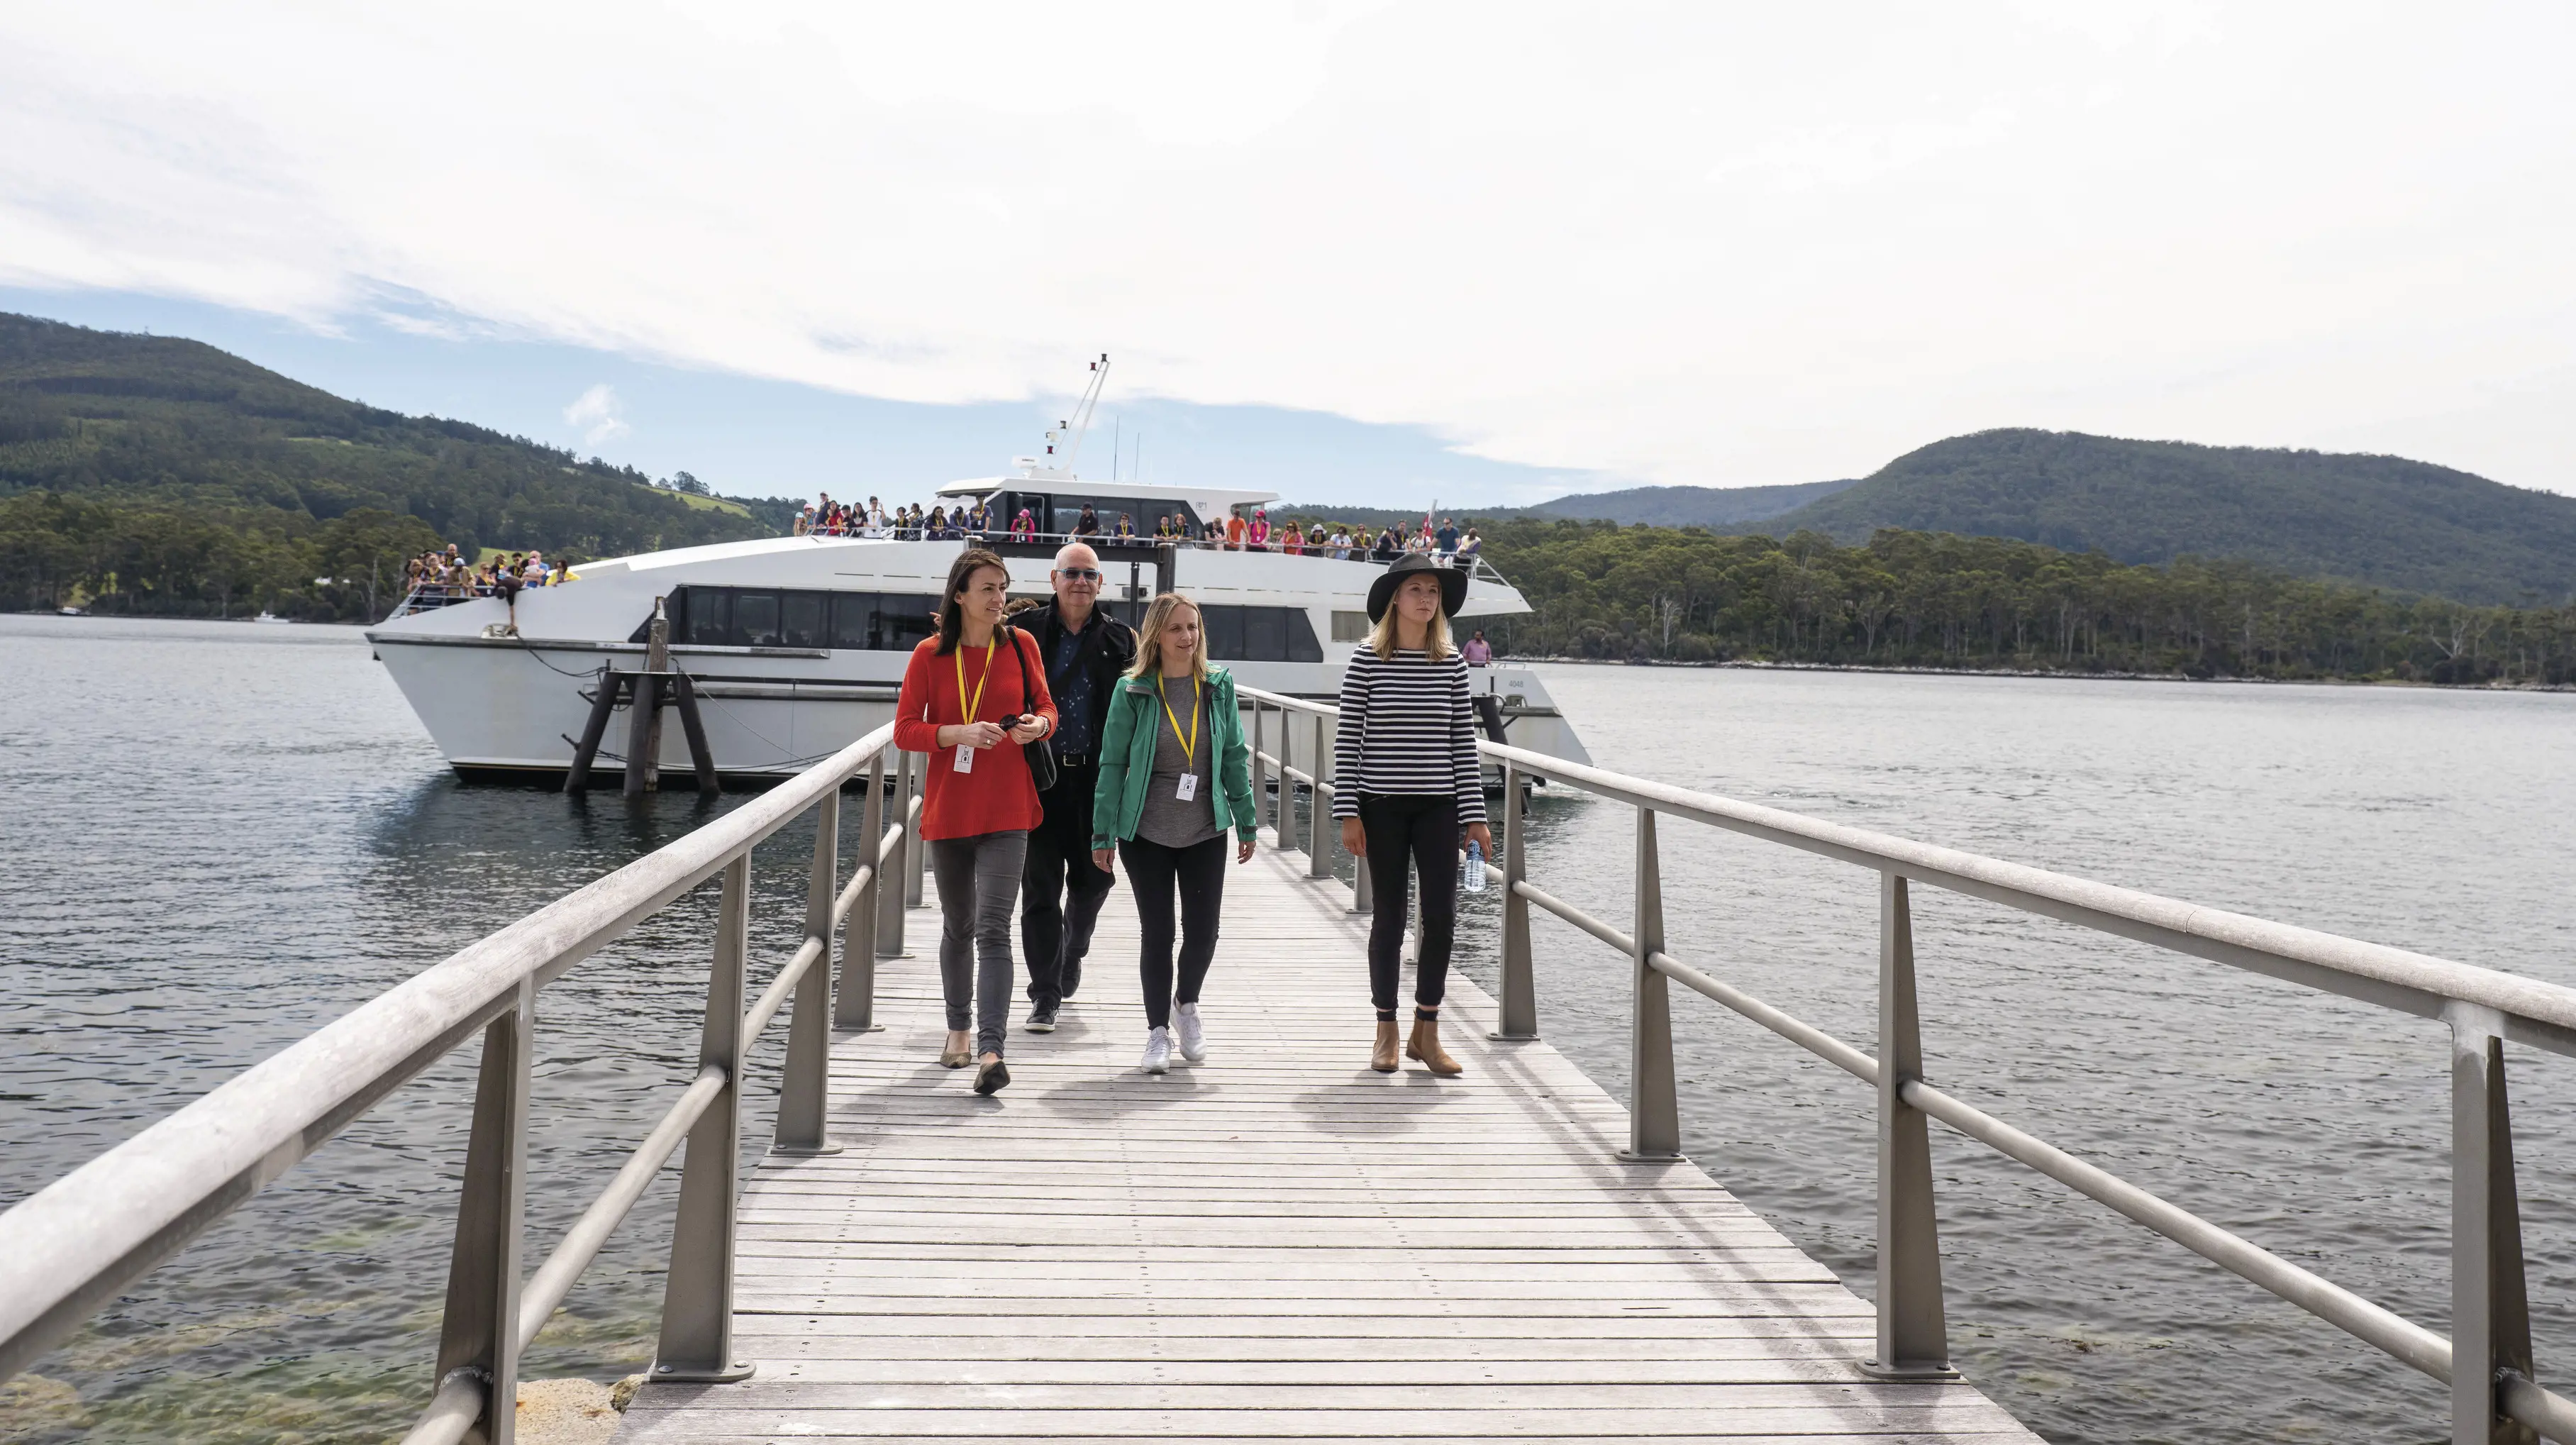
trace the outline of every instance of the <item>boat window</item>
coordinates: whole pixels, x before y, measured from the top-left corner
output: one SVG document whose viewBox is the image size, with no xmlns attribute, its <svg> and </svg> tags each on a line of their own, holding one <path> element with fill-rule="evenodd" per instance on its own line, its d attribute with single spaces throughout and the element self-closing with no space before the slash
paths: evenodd
<svg viewBox="0 0 2576 1445">
<path fill-rule="evenodd" d="M 1319 662 L 1324 659 L 1306 610 L 1300 608 L 1205 605 L 1201 609 L 1210 657 L 1219 661 L 1294 662 Z"/>
<path fill-rule="evenodd" d="M 1323 650 L 1316 637 L 1309 613 L 1303 608 L 1282 609 L 1286 614 L 1288 661 L 1321 663 L 1324 659 Z"/>
<path fill-rule="evenodd" d="M 1371 625 L 1364 611 L 1346 611 L 1336 610 L 1331 615 L 1332 640 L 1336 642 L 1364 642 L 1370 634 Z"/>
<path fill-rule="evenodd" d="M 780 629 L 784 646 L 814 648 L 827 646 L 826 617 L 829 594 L 809 591 L 792 591 L 781 594 Z"/>
<path fill-rule="evenodd" d="M 1245 609 L 1233 606 L 1201 605 L 1200 610 L 1208 655 L 1215 660 L 1242 660 L 1243 629 L 1241 615 Z"/>
<path fill-rule="evenodd" d="M 1087 504 L 1093 507 L 1101 536 L 1113 533 L 1122 514 L 1127 516 L 1139 537 L 1151 537 L 1160 515 L 1177 512 L 1187 514 L 1187 504 L 1173 501 L 1151 501 L 1130 497 L 1087 495 L 1053 497 L 1053 531 L 1071 534 L 1078 524 L 1082 507 Z"/>
<path fill-rule="evenodd" d="M 877 650 L 909 650 L 936 631 L 937 599 L 933 594 L 904 593 L 877 594 L 875 623 L 871 630 L 869 646 Z"/>
<path fill-rule="evenodd" d="M 835 649 L 856 650 L 869 648 L 869 632 L 874 620 L 876 593 L 840 593 L 832 596 L 830 641 L 825 645 Z"/>
<path fill-rule="evenodd" d="M 782 646 L 779 629 L 779 593 L 768 591 L 736 590 L 734 596 L 734 623 L 731 640 L 734 645 L 757 647 Z"/>
<path fill-rule="evenodd" d="M 1244 608 L 1242 654 L 1247 660 L 1286 660 L 1287 632 L 1284 615 L 1287 609 L 1272 607 Z"/>
<path fill-rule="evenodd" d="M 727 645 L 731 624 L 731 593 L 726 589 L 684 587 L 678 590 L 666 606 L 676 611 L 680 625 L 672 630 L 679 641 L 697 645 Z"/>
<path fill-rule="evenodd" d="M 935 597 L 925 594 L 755 589 L 690 586 L 677 589 L 669 601 L 675 641 L 704 646 L 826 648 L 856 650 L 907 650 L 935 631 Z"/>
</svg>

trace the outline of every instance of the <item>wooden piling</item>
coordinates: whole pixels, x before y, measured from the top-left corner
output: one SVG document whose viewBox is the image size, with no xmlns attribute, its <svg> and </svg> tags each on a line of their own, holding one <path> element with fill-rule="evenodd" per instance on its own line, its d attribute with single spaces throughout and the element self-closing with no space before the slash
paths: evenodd
<svg viewBox="0 0 2576 1445">
<path fill-rule="evenodd" d="M 658 760 L 664 676 L 669 668 L 668 627 L 664 598 L 657 596 L 648 630 L 645 670 L 635 680 L 635 693 L 630 712 L 630 745 L 624 792 L 629 796 L 658 790 Z"/>
<path fill-rule="evenodd" d="M 603 665 L 595 679 L 592 706 L 580 740 L 576 743 L 572 763 L 563 783 L 562 791 L 567 794 L 579 794 L 587 788 L 591 770 L 623 684 L 623 679 L 611 666 Z"/>
<path fill-rule="evenodd" d="M 679 712 L 701 795 L 712 799 L 720 790 L 718 776 L 698 707 L 693 683 L 686 673 L 674 671 L 671 678 L 676 706 Z"/>
</svg>

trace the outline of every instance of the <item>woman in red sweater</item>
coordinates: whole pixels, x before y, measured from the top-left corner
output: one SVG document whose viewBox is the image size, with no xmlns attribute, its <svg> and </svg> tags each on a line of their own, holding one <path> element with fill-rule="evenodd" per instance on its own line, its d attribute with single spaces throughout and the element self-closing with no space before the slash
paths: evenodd
<svg viewBox="0 0 2576 1445">
<path fill-rule="evenodd" d="M 929 754 L 921 829 L 943 912 L 940 965 L 949 1034 L 940 1062 L 955 1069 L 979 1059 L 974 1091 L 989 1095 L 1010 1082 L 1002 1051 L 1016 972 L 1008 930 L 1020 883 L 1027 833 L 1041 821 L 1042 808 L 1021 747 L 1051 734 L 1057 718 L 1037 648 L 1015 630 L 1001 627 L 1010 575 L 1001 559 L 985 549 L 962 550 L 949 575 L 935 635 L 917 645 L 904 676 L 897 709 L 896 747 Z"/>
</svg>

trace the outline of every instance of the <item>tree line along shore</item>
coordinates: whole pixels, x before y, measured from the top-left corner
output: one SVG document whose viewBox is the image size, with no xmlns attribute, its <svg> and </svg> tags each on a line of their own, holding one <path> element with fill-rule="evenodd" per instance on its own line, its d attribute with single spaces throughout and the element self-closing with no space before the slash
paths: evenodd
<svg viewBox="0 0 2576 1445">
<path fill-rule="evenodd" d="M 2576 606 L 2565 601 L 2486 606 L 2290 575 L 2238 560 L 2130 565 L 2026 541 L 1887 529 L 1852 547 L 1810 531 L 1779 537 L 1571 520 L 1509 519 L 1483 525 L 1486 558 L 1523 592 L 1535 613 L 1491 620 L 1487 635 L 1504 655 L 1693 663 L 1730 661 L 2076 674 L 2425 682 L 2444 686 L 2576 684 Z M 96 613 L 168 617 L 283 616 L 316 621 L 373 622 L 398 598 L 404 561 L 449 540 L 418 517 L 367 506 L 304 526 L 234 516 L 229 510 L 125 504 L 40 491 L 0 497 L 0 606 L 27 612 L 76 604 Z"/>
<path fill-rule="evenodd" d="M 2246 562 L 2180 559 L 2165 565 L 2130 564 L 2018 540 L 1887 529 L 1852 547 L 1811 531 L 1777 537 L 1575 521 L 1509 520 L 1487 527 L 1485 555 L 1528 598 L 1534 615 L 1496 620 L 1487 633 L 1507 653 L 1598 660 L 1733 661 L 2076 674 L 2423 682 L 2444 685 L 2564 685 L 2576 682 L 2576 606 L 2565 600 L 2489 607 L 2287 574 Z"/>
</svg>

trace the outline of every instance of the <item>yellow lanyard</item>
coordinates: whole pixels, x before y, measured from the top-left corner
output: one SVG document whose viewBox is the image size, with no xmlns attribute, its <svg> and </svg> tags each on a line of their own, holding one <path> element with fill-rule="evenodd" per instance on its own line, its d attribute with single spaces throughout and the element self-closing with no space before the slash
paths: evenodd
<svg viewBox="0 0 2576 1445">
<path fill-rule="evenodd" d="M 1185 771 L 1194 768 L 1195 741 L 1198 734 L 1200 715 L 1200 685 L 1198 677 L 1193 673 L 1193 720 L 1187 739 L 1183 742 L 1185 758 Z M 1181 736 L 1179 725 L 1169 706 L 1167 694 L 1164 690 L 1164 679 L 1158 676 L 1157 681 L 1158 695 L 1162 697 L 1163 706 L 1176 738 Z"/>
<path fill-rule="evenodd" d="M 988 643 L 986 661 L 970 704 L 963 679 L 962 646 L 952 654 L 956 664 L 958 695 L 964 707 L 964 722 L 971 724 L 977 720 L 980 704 L 993 662 L 999 635 L 997 630 L 994 640 Z"/>
</svg>

